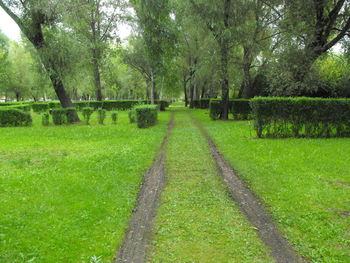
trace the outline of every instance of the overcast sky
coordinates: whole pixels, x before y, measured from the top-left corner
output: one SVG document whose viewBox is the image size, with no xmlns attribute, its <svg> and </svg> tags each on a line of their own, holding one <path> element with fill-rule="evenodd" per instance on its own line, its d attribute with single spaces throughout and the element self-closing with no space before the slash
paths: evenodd
<svg viewBox="0 0 350 263">
<path fill-rule="evenodd" d="M 20 31 L 18 27 L 14 21 L 10 18 L 2 8 L 0 8 L 0 27 L 1 31 L 11 39 L 14 40 L 20 40 Z"/>
</svg>

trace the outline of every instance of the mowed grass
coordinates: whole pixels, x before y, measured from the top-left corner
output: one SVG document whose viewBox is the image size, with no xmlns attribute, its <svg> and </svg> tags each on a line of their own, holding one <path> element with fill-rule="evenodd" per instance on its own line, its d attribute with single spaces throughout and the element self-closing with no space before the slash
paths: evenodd
<svg viewBox="0 0 350 263">
<path fill-rule="evenodd" d="M 106 119 L 106 126 L 97 125 L 97 118 L 95 114 L 89 126 L 81 124 L 57 127 L 42 127 L 40 116 L 34 115 L 34 127 L 18 128 L 0 128 L 0 261 L 5 263 L 22 262 L 110 262 L 122 240 L 130 217 L 144 172 L 149 168 L 165 134 L 169 117 L 169 113 L 160 113 L 158 125 L 149 129 L 138 129 L 135 124 L 129 124 L 126 112 L 119 113 L 118 125 L 112 125 L 110 117 Z"/>
<path fill-rule="evenodd" d="M 280 228 L 295 246 L 300 254 L 313 262 L 350 262 L 350 138 L 330 139 L 256 139 L 248 121 L 242 122 L 233 122 L 209 121 L 208 111 L 196 110 L 193 114 L 198 118 L 217 144 L 219 149 L 247 183 L 263 200 L 273 215 Z"/>
<path fill-rule="evenodd" d="M 218 174 L 205 139 L 191 121 L 188 114 L 180 109 L 175 116 L 175 127 L 170 137 L 167 155 L 167 185 L 161 197 L 161 202 L 156 219 L 153 241 L 149 253 L 149 262 L 156 263 L 164 262 L 189 263 L 208 263 L 218 262 L 222 263 L 233 262 L 242 263 L 247 262 L 273 262 L 267 250 L 257 236 L 253 228 L 247 221 L 231 198 L 221 178 Z"/>
</svg>

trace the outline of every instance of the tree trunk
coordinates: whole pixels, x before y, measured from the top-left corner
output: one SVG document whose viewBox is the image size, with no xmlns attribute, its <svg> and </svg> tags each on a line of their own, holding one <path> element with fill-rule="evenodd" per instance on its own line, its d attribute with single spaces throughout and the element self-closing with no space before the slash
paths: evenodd
<svg viewBox="0 0 350 263">
<path fill-rule="evenodd" d="M 184 91 L 185 103 L 185 107 L 189 106 L 188 105 L 188 101 L 187 88 L 187 82 L 186 75 L 187 74 L 183 73 L 183 87 Z"/>
<path fill-rule="evenodd" d="M 155 74 L 152 69 L 151 74 L 151 104 L 155 104 L 156 96 L 156 85 Z"/>
<path fill-rule="evenodd" d="M 15 92 L 16 100 L 18 103 L 20 100 L 20 93 L 19 92 Z"/>
<path fill-rule="evenodd" d="M 93 63 L 93 69 L 95 86 L 96 94 L 96 98 L 98 101 L 102 101 L 103 99 L 101 83 L 101 78 L 99 65 L 98 50 L 95 48 L 92 49 Z"/>
<path fill-rule="evenodd" d="M 228 57 L 229 49 L 227 41 L 223 40 L 221 40 L 221 46 L 220 50 L 221 60 L 221 79 L 222 99 L 222 105 L 221 120 L 228 120 L 229 106 L 229 87 L 228 66 Z"/>
<path fill-rule="evenodd" d="M 252 84 L 252 79 L 250 71 L 253 60 L 252 48 L 248 46 L 244 46 L 243 63 L 243 82 L 241 88 L 239 92 L 239 98 L 244 97 L 242 98 L 249 99 L 253 97 L 254 97 L 254 88 Z"/>
</svg>

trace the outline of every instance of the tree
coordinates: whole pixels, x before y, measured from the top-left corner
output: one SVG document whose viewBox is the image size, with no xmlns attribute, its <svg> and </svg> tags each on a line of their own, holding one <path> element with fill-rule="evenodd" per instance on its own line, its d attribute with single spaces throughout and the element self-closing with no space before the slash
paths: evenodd
<svg viewBox="0 0 350 263">
<path fill-rule="evenodd" d="M 230 53 L 231 49 L 236 43 L 239 37 L 237 27 L 241 23 L 243 23 L 243 15 L 245 12 L 244 7 L 240 1 L 222 0 L 211 2 L 203 0 L 190 0 L 194 11 L 203 21 L 212 34 L 218 45 L 218 53 L 220 57 L 220 69 L 221 87 L 222 105 L 221 120 L 228 120 L 229 106 L 229 75 Z"/>
<path fill-rule="evenodd" d="M 144 42 L 146 55 L 150 65 L 151 73 L 150 71 L 151 83 L 151 103 L 153 104 L 158 97 L 156 85 L 157 76 L 162 74 L 167 65 L 167 61 L 172 58 L 176 39 L 176 35 L 174 32 L 173 22 L 170 16 L 169 0 L 131 0 L 132 5 L 136 11 L 138 27 L 140 33 Z"/>
<path fill-rule="evenodd" d="M 42 62 L 48 73 L 54 89 L 61 103 L 62 107 L 73 107 L 73 104 L 65 88 L 60 72 L 59 64 L 56 63 L 57 57 L 52 55 L 50 44 L 45 37 L 49 33 L 51 29 L 55 29 L 60 13 L 58 10 L 61 4 L 65 5 L 63 2 L 58 3 L 54 1 L 47 0 L 43 1 L 25 0 L 0 0 L 0 5 L 5 11 L 16 23 L 24 34 L 37 50 Z M 74 117 L 75 121 L 80 121 L 76 112 Z"/>
<path fill-rule="evenodd" d="M 281 25 L 283 30 L 289 32 L 290 36 L 298 46 L 299 56 L 301 61 L 297 70 L 293 73 L 295 81 L 302 82 L 310 71 L 311 66 L 319 57 L 327 52 L 345 37 L 350 35 L 350 2 L 347 0 L 310 0 L 306 1 L 302 0 L 296 1 L 285 1 L 283 11 L 285 19 Z"/>
<path fill-rule="evenodd" d="M 109 47 L 109 41 L 115 39 L 116 39 L 117 28 L 118 22 L 121 18 L 122 14 L 121 13 L 125 5 L 123 0 L 75 0 L 72 2 L 80 4 L 79 8 L 72 9 L 68 24 L 78 33 L 82 40 L 87 45 L 90 52 L 91 62 L 93 73 L 96 95 L 96 99 L 100 101 L 103 99 L 103 96 L 101 80 L 101 69 L 104 57 Z M 79 19 L 75 19 L 78 15 Z"/>
</svg>

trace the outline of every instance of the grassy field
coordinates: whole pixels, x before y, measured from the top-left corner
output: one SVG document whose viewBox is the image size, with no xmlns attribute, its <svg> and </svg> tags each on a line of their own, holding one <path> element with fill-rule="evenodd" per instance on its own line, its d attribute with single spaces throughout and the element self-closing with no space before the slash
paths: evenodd
<svg viewBox="0 0 350 263">
<path fill-rule="evenodd" d="M 136 124 L 128 124 L 127 113 L 120 113 L 118 124 L 113 126 L 108 118 L 105 126 L 97 125 L 96 115 L 89 126 L 80 124 L 71 126 L 53 127 L 41 127 L 40 116 L 34 115 L 34 126 L 27 128 L 0 128 L 0 262 L 8 263 L 19 262 L 110 262 L 123 237 L 131 211 L 135 203 L 135 199 L 143 173 L 149 168 L 164 136 L 169 118 L 169 113 L 160 113 L 160 123 L 153 128 L 142 130 L 136 128 Z"/>
<path fill-rule="evenodd" d="M 194 125 L 187 114 L 181 110 L 175 114 L 175 127 L 170 137 L 169 146 L 167 154 L 167 185 L 161 199 L 162 203 L 158 210 L 155 229 L 154 238 L 149 254 L 150 262 L 182 263 L 193 262 L 199 263 L 214 262 L 226 263 L 231 262 L 273 262 L 266 249 L 257 236 L 253 228 L 246 220 L 230 197 L 221 178 L 217 173 L 215 165 L 211 158 L 207 142 Z"/>
<path fill-rule="evenodd" d="M 249 122 L 219 122 L 210 121 L 207 111 L 197 110 L 192 113 L 198 118 L 217 144 L 220 150 L 241 176 L 262 199 L 273 215 L 281 229 L 295 246 L 300 254 L 314 262 L 350 262 L 350 138 L 336 139 L 254 139 L 255 133 L 251 130 Z"/>
</svg>

